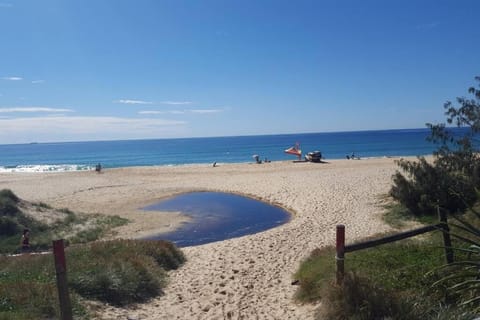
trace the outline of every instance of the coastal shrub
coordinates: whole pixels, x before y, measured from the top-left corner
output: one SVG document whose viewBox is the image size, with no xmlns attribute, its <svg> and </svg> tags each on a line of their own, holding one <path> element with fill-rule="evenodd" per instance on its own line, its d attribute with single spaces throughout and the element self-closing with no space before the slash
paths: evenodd
<svg viewBox="0 0 480 320">
<path fill-rule="evenodd" d="M 92 265 L 90 269 L 86 270 L 82 273 L 72 272 L 70 283 L 73 288 L 81 295 L 90 299 L 96 299 L 116 305 L 123 305 L 134 302 L 141 302 L 146 300 L 161 293 L 161 288 L 162 270 L 154 262 L 152 258 L 145 256 L 136 256 L 136 257 L 125 259 L 116 259 L 112 260 L 98 259 L 96 264 Z"/>
<path fill-rule="evenodd" d="M 412 213 L 417 216 L 424 215 L 433 215 L 437 213 L 438 206 L 452 212 L 463 212 L 469 205 L 473 205 L 477 198 L 476 186 L 474 185 L 474 181 L 464 174 L 458 171 L 449 171 L 442 166 L 435 163 L 428 163 L 425 158 L 419 157 L 417 162 L 402 160 L 396 162 L 408 176 L 406 176 L 397 171 L 393 178 L 393 185 L 390 191 L 390 195 L 401 203 Z"/>
<path fill-rule="evenodd" d="M 1 198 L 0 201 L 0 216 L 12 216 L 16 214 L 20 211 L 15 201 L 14 201 L 9 198 Z"/>
<path fill-rule="evenodd" d="M 89 229 L 78 232 L 72 237 L 68 239 L 69 243 L 75 244 L 78 243 L 86 243 L 94 241 L 100 238 L 100 236 L 103 232 L 104 231 L 102 228 L 98 227 L 94 227 Z"/>
<path fill-rule="evenodd" d="M 480 156 L 477 139 L 480 132 L 480 89 L 472 87 L 467 91 L 473 95 L 472 99 L 461 97 L 457 98 L 458 107 L 453 106 L 452 102 L 446 102 L 444 106 L 447 123 L 456 126 L 458 130 L 451 130 L 444 123 L 436 124 L 426 124 L 430 129 L 429 140 L 439 146 L 433 155 L 434 159 L 432 163 L 427 162 L 424 157 L 419 157 L 417 162 L 402 160 L 396 162 L 405 175 L 398 171 L 393 176 L 393 185 L 389 194 L 407 208 L 415 215 L 434 214 L 438 205 L 452 213 L 462 212 L 479 198 L 476 189 L 480 188 Z M 480 84 L 480 77 L 475 78 Z"/>
<path fill-rule="evenodd" d="M 0 190 L 0 253 L 8 253 L 17 252 L 19 249 L 19 243 L 22 230 L 27 227 L 35 230 L 41 228 L 43 225 L 37 222 L 23 214 L 18 205 L 20 200 L 10 189 Z"/>
<path fill-rule="evenodd" d="M 166 270 L 176 269 L 185 262 L 185 257 L 183 253 L 175 247 L 173 243 L 166 241 L 145 241 L 143 244 L 145 253 L 153 257 L 157 263 L 161 266 Z"/>
<path fill-rule="evenodd" d="M 412 304 L 388 291 L 369 280 L 368 278 L 359 276 L 355 273 L 349 272 L 345 274 L 343 285 L 339 286 L 333 284 L 326 290 L 323 307 L 317 315 L 319 319 L 356 319 L 360 320 L 379 319 L 403 319 L 408 320 L 423 319 L 414 313 Z"/>
<path fill-rule="evenodd" d="M 0 299 L 0 314 L 9 315 L 13 318 L 24 319 L 55 317 L 59 315 L 57 308 L 58 304 L 55 282 L 55 274 L 53 268 L 53 263 L 50 256 L 35 256 L 4 257 L 0 258 Z"/>
<path fill-rule="evenodd" d="M 445 265 L 445 251 L 441 246 L 443 235 L 439 232 L 429 233 L 416 240 L 405 240 L 346 254 L 345 265 L 347 276 L 343 287 L 335 286 L 335 248 L 316 249 L 301 265 L 294 277 L 300 285 L 295 297 L 302 302 L 322 302 L 317 319 L 393 319 L 474 319 L 480 312 L 480 213 L 478 205 L 462 215 L 452 215 L 449 223 L 453 249 L 455 253 L 455 263 Z"/>
<path fill-rule="evenodd" d="M 46 233 L 50 234 L 48 231 L 48 226 L 33 219 L 22 212 L 17 204 L 21 201 L 11 190 L 5 189 L 0 191 L 0 253 L 8 253 L 17 252 L 20 250 L 19 245 L 20 237 L 24 228 L 29 228 L 32 234 L 35 234 L 35 240 L 31 242 L 31 250 L 47 249 L 51 242 L 51 237 L 46 237 Z"/>
<path fill-rule="evenodd" d="M 436 274 L 430 274 L 426 276 L 431 270 L 444 264 L 444 254 L 441 246 L 441 233 L 432 233 L 420 241 L 407 240 L 349 253 L 345 257 L 345 269 L 350 278 L 346 288 L 340 288 L 335 285 L 335 248 L 331 247 L 314 250 L 307 259 L 302 262 L 294 277 L 298 281 L 299 287 L 294 298 L 301 302 L 321 302 L 318 312 L 318 319 L 377 319 L 368 317 L 382 310 L 391 310 L 390 319 L 408 319 L 407 315 L 412 319 L 437 319 L 438 306 L 441 302 L 442 296 L 440 292 L 430 292 L 431 284 L 439 279 Z M 343 308 L 342 304 L 348 304 L 358 306 L 354 314 L 346 315 L 336 308 Z M 369 290 L 377 290 L 383 294 L 377 295 L 369 292 Z M 340 298 L 340 293 L 347 296 Z M 359 301 L 357 297 L 366 301 Z M 378 304 L 378 308 L 373 307 Z"/>
<path fill-rule="evenodd" d="M 36 202 L 38 203 L 34 203 L 32 204 L 38 208 L 36 209 L 51 209 L 53 208 L 49 205 L 43 202 Z"/>
<path fill-rule="evenodd" d="M 2 201 L 6 199 L 8 199 L 14 202 L 14 203 L 18 203 L 19 202 L 19 198 L 9 189 L 4 189 L 0 190 L 0 201 Z"/>
<path fill-rule="evenodd" d="M 75 248 L 69 252 L 69 259 L 76 261 L 71 270 L 69 280 L 70 284 L 78 293 L 86 298 L 99 300 L 117 305 L 124 305 L 135 302 L 140 302 L 161 294 L 165 283 L 165 270 L 176 268 L 185 260 L 183 254 L 171 243 L 164 241 L 118 240 L 93 243 L 89 247 Z"/>
<path fill-rule="evenodd" d="M 19 203 L 19 198 L 9 189 L 4 189 L 0 190 L 0 216 L 5 216 L 9 215 L 10 216 L 14 215 L 19 212 L 19 210 L 17 206 L 18 201 Z"/>
<path fill-rule="evenodd" d="M 176 269 L 186 260 L 183 254 L 173 243 L 162 240 L 138 240 L 118 239 L 120 240 L 96 242 L 92 244 L 90 248 L 93 252 L 101 253 L 105 256 L 117 257 L 124 255 L 128 255 L 132 252 L 145 255 L 152 257 L 159 266 L 166 270 Z"/>
<path fill-rule="evenodd" d="M 121 240 L 114 240 L 66 248 L 66 258 L 68 278 L 73 311 L 75 319 L 85 319 L 89 316 L 81 301 L 94 299 L 121 306 L 145 301 L 155 296 L 162 294 L 162 289 L 166 284 L 166 272 L 157 262 L 158 258 L 162 253 L 169 254 L 173 251 L 179 251 L 176 247 L 163 241 Z M 0 256 L 0 319 L 50 319 L 59 317 L 54 265 L 52 255 L 22 255 L 20 256 Z M 159 250 L 152 249 L 158 244 Z"/>
<path fill-rule="evenodd" d="M 16 234 L 19 233 L 19 226 L 17 222 L 15 221 L 10 217 L 0 217 L 0 234 L 4 236 L 11 236 Z"/>
<path fill-rule="evenodd" d="M 69 215 L 69 216 L 74 214 L 72 211 L 67 208 L 63 208 L 59 209 L 59 211 L 64 213 L 68 215 Z"/>
<path fill-rule="evenodd" d="M 96 240 L 103 236 L 113 228 L 127 223 L 129 220 L 116 216 L 96 214 L 87 215 L 77 214 L 67 209 L 62 209 L 57 211 L 64 213 L 58 220 L 48 225 L 37 220 L 30 215 L 25 214 L 22 210 L 36 209 L 38 211 L 42 211 L 47 209 L 54 210 L 47 204 L 40 202 L 29 204 L 24 200 L 20 208 L 20 199 L 10 190 L 4 189 L 0 191 L 0 253 L 19 253 L 19 243 L 22 231 L 25 227 L 31 230 L 31 238 L 30 247 L 32 251 L 41 250 L 47 250 L 51 245 L 52 239 L 67 237 L 67 243 L 84 243 Z M 78 224 L 88 227 L 77 228 Z"/>
</svg>

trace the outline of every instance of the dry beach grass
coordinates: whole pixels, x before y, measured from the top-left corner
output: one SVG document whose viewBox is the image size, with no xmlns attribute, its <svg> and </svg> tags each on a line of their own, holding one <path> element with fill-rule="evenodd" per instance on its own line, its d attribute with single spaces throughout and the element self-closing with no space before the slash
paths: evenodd
<svg viewBox="0 0 480 320">
<path fill-rule="evenodd" d="M 278 162 L 262 164 L 222 164 L 214 168 L 210 165 L 200 165 L 169 167 L 145 167 L 112 169 L 100 174 L 92 172 L 0 174 L 0 187 L 11 189 L 20 197 L 29 201 L 41 201 L 55 207 L 90 213 L 117 214 L 133 221 L 118 229 L 118 237 L 133 238 L 160 231 L 171 230 L 187 219 L 178 213 L 141 212 L 139 208 L 178 193 L 203 190 L 231 192 L 247 195 L 284 207 L 293 213 L 291 221 L 279 227 L 257 234 L 195 247 L 184 248 L 187 260 L 184 266 L 170 274 L 170 282 L 163 296 L 131 309 L 102 308 L 98 319 L 124 319 L 128 316 L 137 319 L 312 319 L 314 306 L 296 304 L 293 299 L 296 287 L 291 285 L 293 274 L 302 260 L 315 248 L 333 244 L 335 225 L 341 223 L 346 225 L 347 242 L 390 230 L 381 218 L 383 210 L 379 196 L 386 193 L 391 185 L 391 176 L 397 168 L 392 158 L 358 160 L 336 160 L 326 164 Z"/>
</svg>

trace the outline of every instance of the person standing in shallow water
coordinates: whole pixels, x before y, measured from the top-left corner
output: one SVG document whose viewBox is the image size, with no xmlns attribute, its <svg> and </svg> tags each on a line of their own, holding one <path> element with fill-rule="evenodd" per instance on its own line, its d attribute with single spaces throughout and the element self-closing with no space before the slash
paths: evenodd
<svg viewBox="0 0 480 320">
<path fill-rule="evenodd" d="M 21 239 L 21 244 L 22 252 L 24 253 L 28 253 L 30 250 L 29 238 L 30 234 L 30 230 L 28 229 L 24 229 L 23 232 Z"/>
</svg>

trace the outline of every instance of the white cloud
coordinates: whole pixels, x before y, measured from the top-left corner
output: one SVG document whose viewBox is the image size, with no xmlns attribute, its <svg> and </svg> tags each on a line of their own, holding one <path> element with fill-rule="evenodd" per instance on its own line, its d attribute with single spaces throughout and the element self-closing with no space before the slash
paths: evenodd
<svg viewBox="0 0 480 320">
<path fill-rule="evenodd" d="M 45 83 L 45 80 L 34 80 L 30 82 L 33 84 L 41 84 Z"/>
<path fill-rule="evenodd" d="M 201 114 L 209 114 L 222 112 L 225 110 L 219 109 L 192 109 L 188 110 L 170 110 L 166 111 L 152 110 L 143 110 L 138 112 L 138 114 L 147 115 L 169 114 L 184 114 L 188 113 Z"/>
<path fill-rule="evenodd" d="M 193 103 L 190 101 L 163 101 L 159 103 L 162 103 L 160 104 L 173 105 L 188 105 Z"/>
<path fill-rule="evenodd" d="M 168 112 L 164 111 L 148 110 L 142 110 L 144 111 L 140 111 L 137 113 L 143 115 L 147 115 L 151 114 L 149 115 L 161 114 L 165 114 Z"/>
<path fill-rule="evenodd" d="M 25 112 L 29 113 L 48 112 L 53 112 L 51 113 L 60 112 L 73 112 L 75 111 L 71 109 L 59 108 L 37 107 L 14 107 L 12 108 L 0 108 L 0 113 L 14 113 Z"/>
<path fill-rule="evenodd" d="M 121 100 L 117 100 L 113 101 L 116 103 L 129 104 L 138 104 L 143 105 L 148 104 L 152 104 L 152 102 L 140 100 L 126 99 L 119 99 Z"/>
<path fill-rule="evenodd" d="M 2 77 L 3 80 L 15 81 L 19 81 L 24 79 L 22 77 L 12 76 L 10 77 Z"/>
<path fill-rule="evenodd" d="M 149 110 L 142 110 L 144 111 L 139 111 L 138 114 L 144 114 L 144 115 L 148 114 L 152 115 L 159 114 L 185 114 L 186 111 L 182 110 L 171 110 L 167 111 Z"/>
<path fill-rule="evenodd" d="M 187 110 L 192 113 L 203 114 L 207 114 L 223 112 L 225 110 L 219 109 L 194 109 L 190 110 Z"/>
<path fill-rule="evenodd" d="M 34 141 L 40 142 L 57 141 L 75 141 L 98 140 L 127 139 L 158 138 L 173 137 L 185 135 L 185 131 L 187 122 L 154 118 L 131 118 L 109 117 L 83 117 L 47 116 L 45 117 L 32 117 L 4 119 L 0 118 L 0 143 L 22 143 Z"/>
</svg>

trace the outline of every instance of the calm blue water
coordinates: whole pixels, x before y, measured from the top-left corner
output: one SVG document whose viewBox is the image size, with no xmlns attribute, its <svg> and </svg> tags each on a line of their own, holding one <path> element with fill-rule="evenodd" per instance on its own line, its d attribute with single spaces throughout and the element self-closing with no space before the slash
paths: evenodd
<svg viewBox="0 0 480 320">
<path fill-rule="evenodd" d="M 292 160 L 296 157 L 283 153 L 284 150 L 299 142 L 303 153 L 316 150 L 320 150 L 326 160 L 344 158 L 348 153 L 363 157 L 406 156 L 431 154 L 435 146 L 425 140 L 429 132 L 428 129 L 409 129 L 407 130 L 393 130 L 350 132 L 297 134 L 204 138 L 115 141 L 90 142 L 52 143 L 0 145 L 0 171 L 19 170 L 19 166 L 24 166 L 22 171 L 52 171 L 89 169 L 99 162 L 106 168 L 135 166 L 172 165 L 208 163 L 235 163 L 252 161 L 252 155 L 258 154 L 262 160 L 266 157 L 271 160 Z"/>
<path fill-rule="evenodd" d="M 232 194 L 213 192 L 196 192 L 181 195 L 144 208 L 146 210 L 179 211 L 191 217 L 192 221 L 183 225 L 177 230 L 170 233 L 160 234 L 148 239 L 162 239 L 172 241 L 179 247 L 198 245 L 252 234 L 272 228 L 287 222 L 290 218 L 290 214 L 282 209 L 253 199 Z"/>
</svg>

